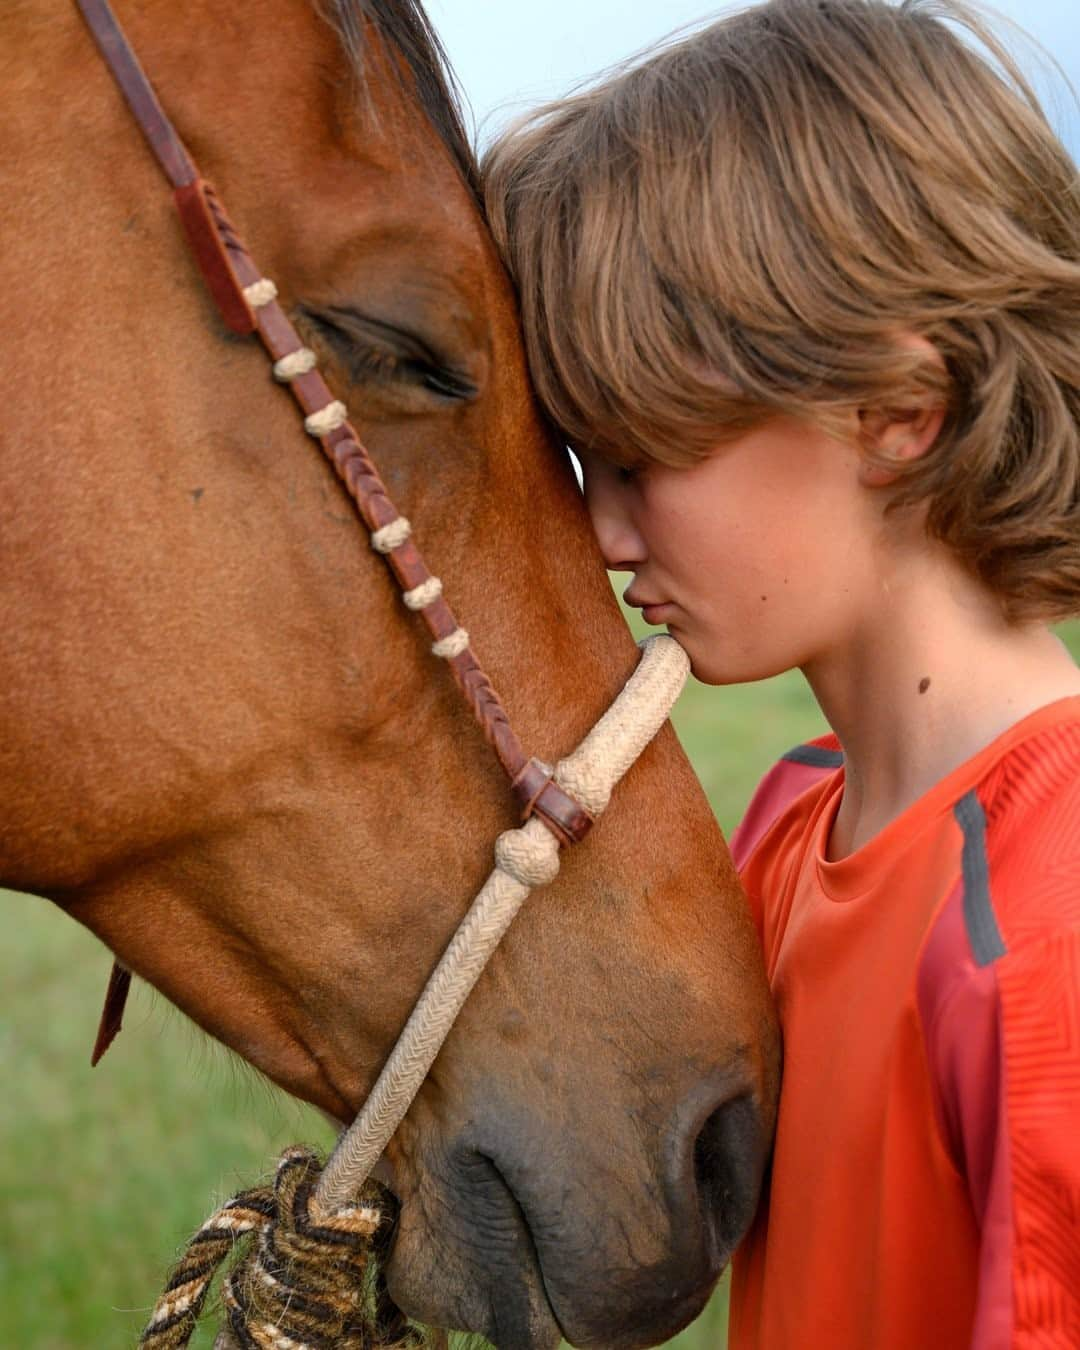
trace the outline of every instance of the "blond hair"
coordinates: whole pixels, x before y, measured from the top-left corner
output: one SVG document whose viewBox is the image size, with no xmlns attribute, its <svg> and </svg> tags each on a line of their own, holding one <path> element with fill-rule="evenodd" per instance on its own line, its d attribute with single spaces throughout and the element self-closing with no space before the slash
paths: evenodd
<svg viewBox="0 0 1080 1350">
<path fill-rule="evenodd" d="M 946 425 L 929 454 L 900 469 L 895 502 L 927 501 L 929 530 L 967 562 L 1014 619 L 1054 619 L 1080 610 L 1080 180 L 1013 60 L 973 10 L 950 0 L 771 0 L 718 21 L 597 85 L 528 116 L 490 149 L 483 165 L 489 218 L 519 290 L 532 374 L 540 399 L 571 443 L 627 465 L 649 459 L 685 465 L 778 413 L 835 423 L 855 410 L 913 411 L 932 400 L 947 407 Z M 941 358 L 930 360 L 900 334 L 927 338 Z M 984 47 L 983 57 L 953 30 L 958 26 Z"/>
</svg>

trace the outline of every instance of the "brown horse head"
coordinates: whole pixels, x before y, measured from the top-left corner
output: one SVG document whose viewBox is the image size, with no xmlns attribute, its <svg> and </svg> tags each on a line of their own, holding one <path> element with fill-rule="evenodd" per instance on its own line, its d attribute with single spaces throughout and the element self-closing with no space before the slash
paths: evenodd
<svg viewBox="0 0 1080 1350">
<path fill-rule="evenodd" d="M 490 868 L 494 837 L 515 821 L 504 779 L 414 616 L 407 614 L 332 473 L 315 451 L 253 341 L 225 333 L 182 245 L 168 192 L 70 0 L 11 0 L 0 17 L 0 78 L 4 231 L 0 268 L 6 327 L 0 450 L 0 881 L 54 899 L 199 1024 L 282 1086 L 345 1121 L 356 1112 L 442 948 Z M 775 1111 L 778 1043 L 759 959 L 730 861 L 700 790 L 668 730 L 633 769 L 590 838 L 566 858 L 559 882 L 530 899 L 467 1005 L 386 1157 L 402 1210 L 390 1267 L 391 1289 L 406 1311 L 439 1325 L 479 1330 L 501 1345 L 644 1344 L 668 1336 L 697 1313 L 754 1207 Z M 613 697 L 635 662 L 564 455 L 531 401 L 512 296 L 476 203 L 473 162 L 416 0 L 266 0 L 256 8 L 211 0 L 118 0 L 117 11 L 173 120 L 344 401 L 495 682 L 526 747 L 550 762 L 573 747 Z"/>
</svg>

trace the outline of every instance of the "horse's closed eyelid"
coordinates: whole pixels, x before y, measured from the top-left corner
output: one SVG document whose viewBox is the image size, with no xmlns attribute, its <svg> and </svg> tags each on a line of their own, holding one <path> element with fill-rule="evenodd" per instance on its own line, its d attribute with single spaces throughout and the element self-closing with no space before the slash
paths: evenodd
<svg viewBox="0 0 1080 1350">
<path fill-rule="evenodd" d="M 337 350 L 354 380 L 361 382 L 368 379 L 419 386 L 444 399 L 471 401 L 480 392 L 469 378 L 445 362 L 429 345 L 413 335 L 384 323 L 336 307 L 330 311 L 303 309 L 300 314 Z"/>
</svg>

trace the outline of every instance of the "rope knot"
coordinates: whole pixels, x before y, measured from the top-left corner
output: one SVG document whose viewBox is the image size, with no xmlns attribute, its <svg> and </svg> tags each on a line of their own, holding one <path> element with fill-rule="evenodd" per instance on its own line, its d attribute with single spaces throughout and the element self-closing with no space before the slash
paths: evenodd
<svg viewBox="0 0 1080 1350">
<path fill-rule="evenodd" d="M 544 826 L 533 830 L 528 826 L 504 832 L 498 836 L 495 846 L 495 855 L 497 867 L 522 885 L 530 889 L 550 884 L 557 876 L 560 868 L 559 845 L 554 836 Z"/>
<path fill-rule="evenodd" d="M 322 1169 L 316 1156 L 304 1148 L 290 1148 L 279 1161 L 273 1187 L 254 1188 L 233 1198 L 201 1227 L 175 1269 L 139 1344 L 149 1350 L 176 1350 L 189 1344 L 217 1268 L 245 1237 L 249 1244 L 223 1282 L 222 1295 L 228 1331 L 241 1350 L 312 1350 L 328 1344 L 348 1350 L 373 1350 L 377 1347 L 418 1346 L 422 1339 L 391 1301 L 373 1259 L 384 1252 L 394 1220 L 392 1198 L 375 1182 L 365 1184 L 358 1203 L 324 1214 L 313 1203 L 314 1190 Z"/>
</svg>

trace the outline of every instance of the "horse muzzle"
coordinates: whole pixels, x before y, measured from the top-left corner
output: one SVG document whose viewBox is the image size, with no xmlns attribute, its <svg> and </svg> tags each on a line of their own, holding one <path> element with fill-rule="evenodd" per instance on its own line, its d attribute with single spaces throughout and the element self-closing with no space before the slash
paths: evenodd
<svg viewBox="0 0 1080 1350">
<path fill-rule="evenodd" d="M 499 1112 L 486 1120 L 475 1120 L 444 1156 L 434 1158 L 426 1150 L 418 1190 L 401 1187 L 402 1213 L 387 1276 L 395 1302 L 418 1320 L 482 1334 L 502 1350 L 545 1350 L 562 1338 L 577 1346 L 629 1350 L 667 1340 L 699 1313 L 753 1216 L 768 1151 L 769 1129 L 751 1092 L 713 1077 L 697 1084 L 665 1130 L 659 1132 L 644 1114 L 618 1139 L 596 1133 L 586 1149 L 572 1152 L 568 1140 L 589 1138 L 578 1129 L 549 1131 L 526 1113 Z"/>
</svg>

